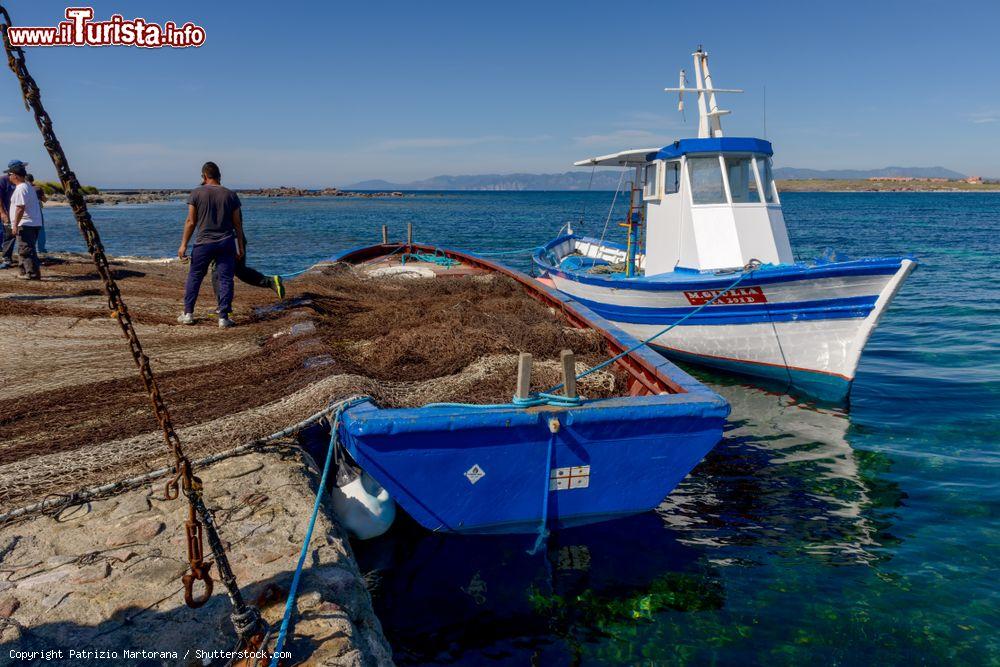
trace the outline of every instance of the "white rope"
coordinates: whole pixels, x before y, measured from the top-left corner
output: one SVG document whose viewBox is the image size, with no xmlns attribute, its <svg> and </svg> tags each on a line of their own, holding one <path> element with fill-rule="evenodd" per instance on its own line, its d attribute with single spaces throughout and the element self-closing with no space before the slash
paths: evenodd
<svg viewBox="0 0 1000 667">
<path fill-rule="evenodd" d="M 604 242 L 611 217 L 612 217 L 618 194 L 622 187 L 626 170 L 622 169 L 619 182 L 614 195 L 599 242 L 599 246 L 598 250 L 603 247 Z M 598 258 L 596 255 L 597 251 L 595 251 L 595 257 L 592 266 L 595 266 Z"/>
<path fill-rule="evenodd" d="M 582 208 L 579 222 L 581 227 L 585 227 L 585 219 L 587 207 L 587 197 L 585 196 L 583 200 Z M 592 190 L 592 186 L 596 170 L 597 164 L 594 163 L 590 176 L 586 193 L 590 194 Z"/>
</svg>

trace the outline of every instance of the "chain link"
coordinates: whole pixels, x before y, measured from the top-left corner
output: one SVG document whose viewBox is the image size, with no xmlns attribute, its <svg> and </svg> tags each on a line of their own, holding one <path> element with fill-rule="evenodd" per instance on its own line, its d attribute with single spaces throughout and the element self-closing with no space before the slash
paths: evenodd
<svg viewBox="0 0 1000 667">
<path fill-rule="evenodd" d="M 166 486 L 166 497 L 176 499 L 182 490 L 190 505 L 189 519 L 186 525 L 188 554 L 191 572 L 183 577 L 186 604 L 196 608 L 208 601 L 212 591 L 212 581 L 208 571 L 212 564 L 203 561 L 202 522 L 223 579 L 234 605 L 236 618 L 259 619 L 259 613 L 244 603 L 210 514 L 202 500 L 200 480 L 193 475 L 190 461 L 185 455 L 147 357 L 144 353 L 128 310 L 113 275 L 98 232 L 89 213 L 81 187 L 54 132 L 51 119 L 42 105 L 39 87 L 27 69 L 23 49 L 10 44 L 8 29 L 13 23 L 6 7 L 0 4 L 0 31 L 10 68 L 19 81 L 26 109 L 32 112 L 87 247 L 104 287 L 111 316 L 117 321 L 126 339 L 164 439 L 174 458 L 176 475 Z M 243 640 L 260 633 L 260 622 L 241 624 L 236 630 Z M 193 594 L 194 581 L 202 581 L 206 591 L 199 597 Z"/>
</svg>

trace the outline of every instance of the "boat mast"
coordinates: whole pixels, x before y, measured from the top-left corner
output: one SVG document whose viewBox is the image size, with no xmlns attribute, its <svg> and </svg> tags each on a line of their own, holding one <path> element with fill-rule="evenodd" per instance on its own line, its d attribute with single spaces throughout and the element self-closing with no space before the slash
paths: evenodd
<svg viewBox="0 0 1000 667">
<path fill-rule="evenodd" d="M 698 138 L 713 138 L 722 137 L 721 116 L 732 113 L 728 110 L 719 109 L 716 98 L 716 93 L 742 93 L 743 89 L 728 89 L 714 88 L 708 65 L 708 53 L 700 47 L 692 54 L 694 63 L 696 88 L 687 88 L 683 69 L 680 75 L 679 88 L 664 88 L 668 92 L 679 92 L 679 98 L 678 110 L 683 112 L 683 93 L 688 92 L 697 92 L 698 96 L 699 118 Z"/>
</svg>

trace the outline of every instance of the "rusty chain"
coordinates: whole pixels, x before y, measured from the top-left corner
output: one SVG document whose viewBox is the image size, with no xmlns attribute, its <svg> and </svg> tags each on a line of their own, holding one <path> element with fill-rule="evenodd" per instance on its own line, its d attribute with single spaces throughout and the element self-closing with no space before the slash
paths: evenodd
<svg viewBox="0 0 1000 667">
<path fill-rule="evenodd" d="M 246 605 L 231 570 L 212 518 L 202 499 L 201 482 L 193 473 L 190 461 L 185 455 L 147 357 L 144 352 L 127 308 L 113 275 L 98 232 L 89 213 L 81 187 L 54 132 L 52 121 L 42 105 L 39 86 L 27 70 L 23 48 L 10 44 L 8 29 L 13 23 L 6 7 L 0 4 L 0 31 L 10 68 L 19 81 L 26 109 L 32 112 L 87 247 L 104 287 L 111 315 L 118 323 L 126 339 L 165 441 L 174 458 L 176 475 L 166 486 L 165 494 L 168 499 L 177 499 L 182 490 L 189 501 L 190 511 L 186 526 L 188 555 L 191 572 L 183 576 L 185 602 L 192 607 L 201 607 L 211 596 L 213 584 L 209 571 L 213 563 L 204 561 L 203 540 L 203 523 L 220 574 L 234 606 L 232 619 L 242 640 L 261 634 L 262 621 L 256 608 Z M 195 595 L 193 589 L 195 581 L 202 581 L 206 590 L 200 595 Z"/>
</svg>

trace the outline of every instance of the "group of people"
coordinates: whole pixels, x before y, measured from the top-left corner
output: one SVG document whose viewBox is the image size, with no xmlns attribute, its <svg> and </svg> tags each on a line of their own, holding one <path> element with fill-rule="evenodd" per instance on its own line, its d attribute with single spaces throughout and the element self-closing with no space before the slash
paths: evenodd
<svg viewBox="0 0 1000 667">
<path fill-rule="evenodd" d="M 266 276 L 246 265 L 246 238 L 243 228 L 241 203 L 237 194 L 221 185 L 221 171 L 215 162 L 206 162 L 201 169 L 202 185 L 191 192 L 188 201 L 188 213 L 177 255 L 183 260 L 187 259 L 188 245 L 194 240 L 191 250 L 189 271 L 185 288 L 184 309 L 177 322 L 190 325 L 195 323 L 194 309 L 201 285 L 208 272 L 212 271 L 212 284 L 216 295 L 218 323 L 221 328 L 231 327 L 235 324 L 230 317 L 234 290 L 234 278 L 252 286 L 273 289 L 281 300 L 285 297 L 285 289 L 280 275 Z"/>
<path fill-rule="evenodd" d="M 41 268 L 38 253 L 45 251 L 44 221 L 42 205 L 45 200 L 44 190 L 34 185 L 34 177 L 27 172 L 27 164 L 19 160 L 11 160 L 0 178 L 0 217 L 3 223 L 0 250 L 0 269 L 8 269 L 14 265 L 15 243 L 18 256 L 19 278 L 27 280 L 41 280 Z"/>
<path fill-rule="evenodd" d="M 246 236 L 244 232 L 240 198 L 234 192 L 221 185 L 221 171 L 214 162 L 206 162 L 202 168 L 202 185 L 191 192 L 178 257 L 185 261 L 191 245 L 190 266 L 185 288 L 184 310 L 177 320 L 183 324 L 195 324 L 194 310 L 201 284 L 210 270 L 217 301 L 218 325 L 224 329 L 235 325 L 231 318 L 235 279 L 256 287 L 273 289 L 281 300 L 285 295 L 285 288 L 280 275 L 264 275 L 246 265 Z M 41 280 L 39 252 L 45 252 L 44 221 L 42 210 L 45 194 L 41 188 L 36 188 L 24 162 L 13 159 L 0 177 L 0 213 L 3 223 L 0 270 L 14 266 L 13 254 L 16 242 L 20 271 L 18 278 L 29 280 Z"/>
</svg>

